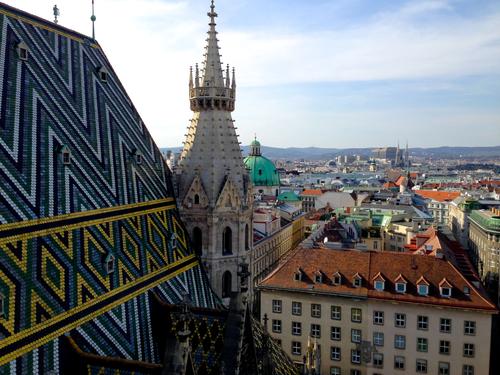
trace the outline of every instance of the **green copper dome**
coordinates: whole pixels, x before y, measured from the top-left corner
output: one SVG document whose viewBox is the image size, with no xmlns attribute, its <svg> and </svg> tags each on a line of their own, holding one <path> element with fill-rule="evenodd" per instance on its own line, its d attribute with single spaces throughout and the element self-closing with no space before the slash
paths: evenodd
<svg viewBox="0 0 500 375">
<path fill-rule="evenodd" d="M 249 175 L 251 179 L 254 186 L 279 186 L 280 182 L 279 175 L 273 162 L 266 158 L 262 156 L 254 156 L 250 155 L 243 160 L 247 169 L 249 169 Z"/>
<path fill-rule="evenodd" d="M 280 182 L 279 175 L 273 162 L 260 154 L 260 150 L 261 144 L 256 139 L 250 144 L 251 148 L 250 155 L 244 159 L 245 166 L 249 171 L 249 175 L 254 186 L 279 186 Z"/>
</svg>

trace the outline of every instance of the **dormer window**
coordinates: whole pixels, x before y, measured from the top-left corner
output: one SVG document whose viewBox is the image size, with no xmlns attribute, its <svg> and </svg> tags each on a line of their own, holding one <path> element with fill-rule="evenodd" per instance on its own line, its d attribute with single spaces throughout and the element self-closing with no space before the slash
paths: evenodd
<svg viewBox="0 0 500 375">
<path fill-rule="evenodd" d="M 406 291 L 406 283 L 396 283 L 396 292 L 401 293 L 405 293 Z"/>
<path fill-rule="evenodd" d="M 385 287 L 385 280 L 381 273 L 379 272 L 373 279 L 374 285 L 374 289 L 378 291 L 384 291 Z"/>
<path fill-rule="evenodd" d="M 362 286 L 362 279 L 361 277 L 358 273 L 354 275 L 353 280 L 353 286 L 357 288 Z"/>
<path fill-rule="evenodd" d="M 402 293 L 402 294 L 406 293 L 406 290 L 407 282 L 401 274 L 395 279 L 395 289 L 397 293 Z"/>
<path fill-rule="evenodd" d="M 429 292 L 429 288 L 428 285 L 422 284 L 420 286 L 419 284 L 417 288 L 418 290 L 418 294 L 422 296 L 427 296 Z"/>
<path fill-rule="evenodd" d="M 68 146 L 64 145 L 63 145 L 60 152 L 61 153 L 62 161 L 64 165 L 70 165 L 71 163 L 71 152 Z"/>
<path fill-rule="evenodd" d="M 109 74 L 106 68 L 102 67 L 98 70 L 98 76 L 100 80 L 100 81 L 105 83 L 108 82 L 108 76 Z"/>
<path fill-rule="evenodd" d="M 427 296 L 429 293 L 429 285 L 430 285 L 427 281 L 422 275 L 417 281 L 417 291 L 420 296 Z"/>
<path fill-rule="evenodd" d="M 24 61 L 28 60 L 29 53 L 27 45 L 23 42 L 21 42 L 17 45 L 16 49 L 18 54 L 19 59 L 24 60 Z"/>
<path fill-rule="evenodd" d="M 440 292 L 441 296 L 447 298 L 451 297 L 451 288 L 447 287 L 440 287 Z"/>
<path fill-rule="evenodd" d="M 442 297 L 447 298 L 451 297 L 452 291 L 452 285 L 444 278 L 439 284 L 440 294 Z"/>
<path fill-rule="evenodd" d="M 297 281 L 301 281 L 302 279 L 302 271 L 299 269 L 298 268 L 294 274 L 294 280 Z"/>
<path fill-rule="evenodd" d="M 383 291 L 385 287 L 385 285 L 384 281 L 382 281 L 378 280 L 374 282 L 374 288 L 378 291 Z"/>
<path fill-rule="evenodd" d="M 463 289 L 463 293 L 466 295 L 470 295 L 470 288 L 468 286 L 464 286 Z"/>
<path fill-rule="evenodd" d="M 332 284 L 335 285 L 341 285 L 342 281 L 342 277 L 340 273 L 338 272 L 337 272 L 333 275 L 332 280 Z"/>
<path fill-rule="evenodd" d="M 143 157 L 141 153 L 136 149 L 133 149 L 131 152 L 131 156 L 132 156 L 136 164 L 137 165 L 141 165 L 143 161 Z"/>
<path fill-rule="evenodd" d="M 0 318 L 2 318 L 6 316 L 6 307 L 7 303 L 6 298 L 4 294 L 0 292 Z"/>
<path fill-rule="evenodd" d="M 171 237 L 170 238 L 170 245 L 171 249 L 176 249 L 177 247 L 177 237 L 176 233 L 172 233 Z"/>
<path fill-rule="evenodd" d="M 137 152 L 135 156 L 136 162 L 137 165 L 141 165 L 143 160 L 142 155 L 143 154 L 138 153 Z"/>
<path fill-rule="evenodd" d="M 110 254 L 106 257 L 105 262 L 105 269 L 107 274 L 109 275 L 113 273 L 115 269 L 115 257 L 111 254 Z"/>
<path fill-rule="evenodd" d="M 322 275 L 321 271 L 317 271 L 315 274 L 315 283 L 322 283 L 323 279 L 323 275 Z"/>
</svg>

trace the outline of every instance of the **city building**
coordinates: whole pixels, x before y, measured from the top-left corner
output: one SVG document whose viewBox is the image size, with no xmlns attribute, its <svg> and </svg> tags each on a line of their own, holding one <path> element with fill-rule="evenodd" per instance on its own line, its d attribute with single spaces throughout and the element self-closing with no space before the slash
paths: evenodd
<svg viewBox="0 0 500 375">
<path fill-rule="evenodd" d="M 460 196 L 460 191 L 446 191 L 424 190 L 416 190 L 413 192 L 423 198 L 424 198 L 427 211 L 433 216 L 435 221 L 435 225 L 444 228 L 448 227 L 449 219 L 449 209 L 451 202 L 455 199 Z"/>
<path fill-rule="evenodd" d="M 305 189 L 305 190 L 301 192 L 300 196 L 302 200 L 302 207 L 303 211 L 307 213 L 313 210 L 315 210 L 316 205 L 315 203 L 318 198 L 319 197 L 323 194 L 322 190 L 318 189 Z"/>
<path fill-rule="evenodd" d="M 212 5 L 204 62 L 201 77 L 197 63 L 195 69 L 194 78 L 192 68 L 189 83 L 189 99 L 193 117 L 189 126 L 184 147 L 175 170 L 175 178 L 176 192 L 179 210 L 206 270 L 213 288 L 220 297 L 227 298 L 240 289 L 238 274 L 243 264 L 248 264 L 247 256 L 252 246 L 252 211 L 253 193 L 249 176 L 242 155 L 231 114 L 235 108 L 236 84 L 234 68 L 231 75 L 229 64 L 223 73 L 217 35 L 215 19 L 217 15 Z M 261 148 L 255 145 L 256 152 Z"/>
<path fill-rule="evenodd" d="M 488 374 L 489 369 L 492 316 L 497 311 L 483 291 L 472 284 L 446 259 L 401 253 L 334 249 L 320 247 L 299 249 L 298 251 L 259 285 L 261 296 L 261 319 L 269 320 L 273 336 L 298 364 L 306 362 L 305 366 L 323 374 L 440 374 Z M 316 360 L 311 363 L 307 359 L 311 354 Z"/>
<path fill-rule="evenodd" d="M 493 208 L 490 210 L 473 210 L 469 217 L 469 246 L 472 257 L 481 278 L 484 284 L 492 296 L 496 296 L 497 302 L 500 306 L 500 290 L 499 286 L 500 264 L 500 209 Z"/>
<path fill-rule="evenodd" d="M 263 195 L 278 196 L 280 189 L 280 178 L 276 168 L 273 162 L 261 154 L 261 143 L 255 139 L 250 146 L 250 154 L 244 159 L 244 163 L 247 169 L 252 182 L 255 195 Z"/>
</svg>

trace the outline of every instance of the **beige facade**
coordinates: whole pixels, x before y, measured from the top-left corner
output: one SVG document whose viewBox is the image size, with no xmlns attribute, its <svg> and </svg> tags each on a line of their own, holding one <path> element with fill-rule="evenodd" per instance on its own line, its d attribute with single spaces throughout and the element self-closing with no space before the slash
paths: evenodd
<svg viewBox="0 0 500 375">
<path fill-rule="evenodd" d="M 279 262 L 285 258 L 289 252 L 297 247 L 304 238 L 304 216 L 299 216 L 292 222 L 282 227 L 272 235 L 255 244 L 251 254 L 251 275 L 253 282 L 252 287 L 256 286 L 259 282 L 263 280 L 271 271 L 275 269 Z"/>
<path fill-rule="evenodd" d="M 321 356 L 321 374 L 335 374 L 338 368 L 341 374 L 351 374 L 351 370 L 358 370 L 360 375 L 393 374 L 440 374 L 439 367 L 448 368 L 447 375 L 468 374 L 463 370 L 472 370 L 471 374 L 480 375 L 488 375 L 490 348 L 491 314 L 474 311 L 406 303 L 389 302 L 363 298 L 349 298 L 339 295 L 324 295 L 307 292 L 268 290 L 261 290 L 261 319 L 267 314 L 271 335 L 281 342 L 282 348 L 297 362 L 301 363 L 306 352 L 311 332 L 316 335 L 319 326 L 319 336 L 315 339 L 320 346 Z M 366 348 L 371 353 L 365 359 L 362 348 Z M 281 304 L 281 311 L 276 307 Z M 297 305 L 301 308 L 300 316 Z M 396 319 L 401 327 L 397 327 Z M 340 360 L 336 359 L 339 352 Z M 358 353 L 360 360 L 357 364 Z M 418 362 L 420 371 L 416 367 Z"/>
</svg>

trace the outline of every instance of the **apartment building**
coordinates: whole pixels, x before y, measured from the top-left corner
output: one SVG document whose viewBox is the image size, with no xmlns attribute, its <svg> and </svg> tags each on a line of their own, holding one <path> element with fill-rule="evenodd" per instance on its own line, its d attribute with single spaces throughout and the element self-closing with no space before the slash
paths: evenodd
<svg viewBox="0 0 500 375">
<path fill-rule="evenodd" d="M 460 192 L 441 191 L 431 190 L 416 190 L 415 193 L 425 199 L 426 207 L 428 212 L 431 213 L 434 218 L 436 226 L 448 227 L 449 223 L 449 209 L 451 202 L 455 199 L 460 196 Z"/>
<path fill-rule="evenodd" d="M 497 313 L 494 304 L 488 300 L 483 290 L 475 288 L 450 262 L 443 258 L 403 253 L 330 249 L 320 248 L 300 249 L 285 263 L 260 283 L 261 299 L 261 320 L 269 320 L 272 335 L 298 365 L 314 369 L 316 373 L 338 375 L 388 375 L 393 374 L 486 375 L 489 370 L 492 315 Z"/>
<path fill-rule="evenodd" d="M 497 296 L 496 302 L 500 304 L 500 243 L 500 209 L 493 208 L 490 210 L 473 210 L 469 217 L 469 247 L 475 264 L 483 282 L 491 294 Z"/>
</svg>

